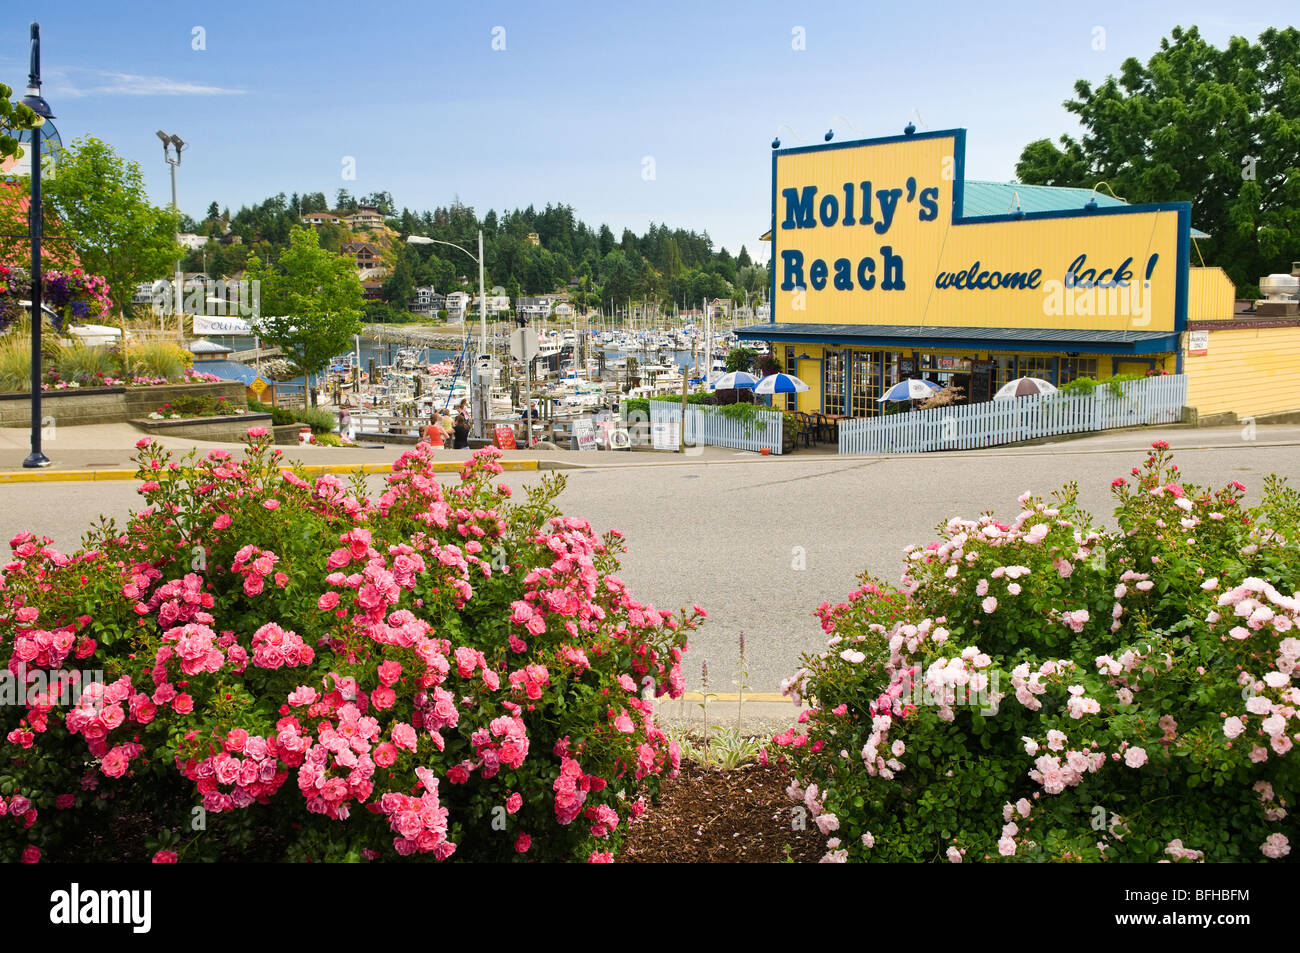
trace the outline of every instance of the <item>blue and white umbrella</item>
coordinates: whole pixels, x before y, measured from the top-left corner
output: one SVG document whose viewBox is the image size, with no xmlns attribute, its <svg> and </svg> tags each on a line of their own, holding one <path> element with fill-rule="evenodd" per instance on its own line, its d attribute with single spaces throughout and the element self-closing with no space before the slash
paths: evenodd
<svg viewBox="0 0 1300 953">
<path fill-rule="evenodd" d="M 888 390 L 879 398 L 877 402 L 919 400 L 926 399 L 942 388 L 938 385 L 921 379 L 907 379 L 897 383 Z"/>
<path fill-rule="evenodd" d="M 720 375 L 709 383 L 709 390 L 752 389 L 758 382 L 758 378 L 744 371 L 735 371 Z"/>
<path fill-rule="evenodd" d="M 810 390 L 809 385 L 796 376 L 780 373 L 765 376 L 754 389 L 755 394 L 796 393 Z"/>
</svg>

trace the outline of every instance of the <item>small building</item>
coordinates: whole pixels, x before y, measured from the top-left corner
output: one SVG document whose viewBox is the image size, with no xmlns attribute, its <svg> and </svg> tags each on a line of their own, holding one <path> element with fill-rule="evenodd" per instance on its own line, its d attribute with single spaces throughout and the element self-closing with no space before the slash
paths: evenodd
<svg viewBox="0 0 1300 953">
<path fill-rule="evenodd" d="M 509 312 L 511 308 L 510 298 L 505 295 L 486 295 L 486 312 L 491 315 L 498 315 Z M 469 303 L 469 310 L 477 315 L 480 301 L 479 296 L 474 296 Z"/>
<path fill-rule="evenodd" d="M 383 283 L 376 281 L 361 281 L 363 301 L 383 301 L 382 293 Z"/>
<path fill-rule="evenodd" d="M 377 208 L 364 206 L 343 220 L 352 230 L 378 229 L 384 227 L 384 217 Z"/>
<path fill-rule="evenodd" d="M 464 319 L 468 306 L 470 295 L 463 291 L 454 291 L 445 296 L 445 305 L 449 319 L 457 321 Z"/>
<path fill-rule="evenodd" d="M 408 303 L 407 308 L 411 313 L 422 316 L 431 317 L 437 316 L 438 312 L 446 308 L 446 296 L 439 293 L 431 286 L 417 287 L 413 296 Z"/>
<path fill-rule="evenodd" d="M 352 257 L 356 267 L 360 272 L 381 265 L 381 254 L 379 248 L 368 242 L 345 242 L 340 247 L 340 254 Z"/>
<path fill-rule="evenodd" d="M 516 299 L 515 308 L 516 318 L 524 321 L 543 320 L 551 316 L 556 302 L 561 297 L 556 295 L 541 295 L 539 296 L 522 296 Z"/>
<path fill-rule="evenodd" d="M 187 350 L 194 355 L 195 362 L 216 361 L 225 360 L 227 355 L 233 352 L 232 348 L 213 342 L 205 338 L 197 338 L 188 345 Z"/>
<path fill-rule="evenodd" d="M 322 211 L 303 214 L 300 219 L 303 224 L 315 227 L 320 227 L 326 225 L 337 225 L 344 224 L 344 220 L 338 216 L 328 212 Z"/>
<path fill-rule="evenodd" d="M 782 369 L 803 379 L 811 389 L 786 399 L 787 409 L 853 417 L 879 416 L 883 391 L 906 377 L 962 387 L 964 402 L 986 402 L 1001 385 L 1019 376 L 1039 377 L 1059 386 L 1081 377 L 1102 381 L 1119 375 L 1186 374 L 1187 405 L 1204 416 L 1269 414 L 1300 410 L 1300 365 L 1293 358 L 1300 341 L 1300 317 L 1249 313 L 1234 304 L 1234 287 L 1221 267 L 1192 265 L 1193 209 L 1186 201 L 1131 205 L 1097 190 L 965 180 L 965 130 L 956 129 L 777 150 L 773 155 L 772 274 L 768 313 L 734 333 L 743 342 L 768 342 Z"/>
</svg>

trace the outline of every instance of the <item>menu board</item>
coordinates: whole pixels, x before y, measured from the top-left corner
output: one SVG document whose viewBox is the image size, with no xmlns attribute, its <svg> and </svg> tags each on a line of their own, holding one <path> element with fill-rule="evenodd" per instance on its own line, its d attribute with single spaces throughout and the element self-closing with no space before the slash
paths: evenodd
<svg viewBox="0 0 1300 953">
<path fill-rule="evenodd" d="M 572 431 L 576 439 L 579 451 L 593 451 L 597 449 L 595 430 L 592 421 L 586 418 L 573 420 Z"/>
<path fill-rule="evenodd" d="M 972 361 L 971 366 L 970 388 L 968 397 L 970 403 L 977 403 L 989 401 L 993 395 L 993 381 L 994 361 Z"/>
<path fill-rule="evenodd" d="M 652 447 L 656 450 L 678 451 L 680 444 L 680 432 L 681 420 L 680 418 L 663 422 L 653 422 L 651 426 L 652 436 Z"/>
</svg>

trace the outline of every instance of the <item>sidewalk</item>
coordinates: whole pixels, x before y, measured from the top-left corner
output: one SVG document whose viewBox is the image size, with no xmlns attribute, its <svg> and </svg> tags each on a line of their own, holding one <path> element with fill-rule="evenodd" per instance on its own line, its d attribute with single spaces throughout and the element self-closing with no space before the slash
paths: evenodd
<svg viewBox="0 0 1300 953">
<path fill-rule="evenodd" d="M 133 458 L 136 442 L 146 435 L 125 422 L 60 428 L 43 440 L 42 450 L 52 462 L 48 469 L 28 470 L 21 466 L 30 449 L 30 432 L 24 428 L 0 428 L 0 482 L 132 479 L 135 472 Z M 643 466 L 777 460 L 782 459 L 717 447 L 691 448 L 686 455 L 643 451 L 604 451 L 588 452 L 534 449 L 504 450 L 502 464 L 506 470 L 572 469 L 605 466 Z M 359 448 L 336 448 L 309 446 L 280 446 L 285 464 L 300 463 L 317 473 L 362 470 L 379 473 L 390 472 L 392 463 L 410 446 L 393 444 Z M 152 439 L 178 456 L 197 449 L 202 455 L 215 448 L 238 453 L 244 445 L 161 436 Z M 472 450 L 438 450 L 438 470 L 454 473 L 471 456 Z"/>
<path fill-rule="evenodd" d="M 29 431 L 23 428 L 0 428 L 0 482 L 133 480 L 135 443 L 145 435 L 125 422 L 60 428 L 43 441 L 43 450 L 52 462 L 50 468 L 27 470 L 21 466 L 29 451 Z M 915 455 L 841 456 L 830 446 L 799 449 L 790 455 L 765 455 L 716 447 L 691 447 L 684 453 L 630 451 L 506 450 L 501 465 L 507 470 L 614 469 L 652 467 L 691 467 L 736 464 L 771 466 L 802 464 L 851 466 L 899 459 Z M 1031 446 L 1014 446 L 926 454 L 927 458 L 1091 454 L 1142 452 L 1155 440 L 1167 440 L 1175 450 L 1247 450 L 1260 447 L 1300 446 L 1300 425 L 1258 426 L 1253 439 L 1245 439 L 1241 425 L 1215 428 L 1157 427 L 1108 432 Z M 285 464 L 300 463 L 313 472 L 390 472 L 392 464 L 408 446 L 390 445 L 365 448 L 283 447 Z M 153 438 L 178 456 L 196 448 L 202 455 L 211 449 L 241 450 L 242 444 L 209 442 L 166 436 Z M 471 450 L 439 450 L 437 470 L 454 473 L 470 455 Z"/>
</svg>

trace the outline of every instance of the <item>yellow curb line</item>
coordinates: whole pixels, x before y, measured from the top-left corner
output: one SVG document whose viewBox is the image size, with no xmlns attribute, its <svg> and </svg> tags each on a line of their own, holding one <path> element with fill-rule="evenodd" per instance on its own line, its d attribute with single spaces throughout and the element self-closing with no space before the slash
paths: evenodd
<svg viewBox="0 0 1300 953">
<path fill-rule="evenodd" d="M 768 692 L 764 693 L 745 693 L 742 699 L 747 702 L 769 702 L 792 703 L 792 698 L 776 692 Z M 741 696 L 736 693 L 710 693 L 709 702 L 737 702 L 741 700 Z M 690 691 L 684 693 L 679 700 L 684 701 L 703 701 L 703 693 Z"/>
<path fill-rule="evenodd" d="M 42 470 L 0 472 L 0 483 L 73 482 L 93 482 L 135 480 L 137 471 L 133 469 L 101 469 L 80 471 Z M 311 475 L 360 472 L 371 475 L 392 473 L 392 464 L 304 464 L 297 468 Z M 539 460 L 498 460 L 499 465 L 506 471 L 534 471 L 539 469 Z M 429 468 L 435 472 L 458 472 L 464 464 L 460 462 L 444 461 L 430 464 Z M 282 466 L 280 470 L 293 470 L 293 467 Z"/>
</svg>

